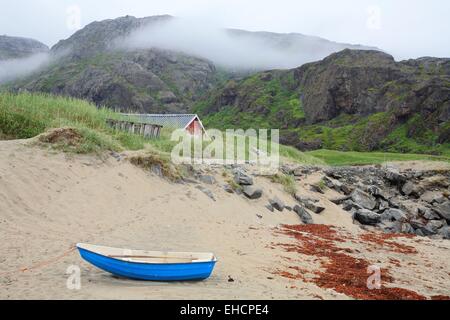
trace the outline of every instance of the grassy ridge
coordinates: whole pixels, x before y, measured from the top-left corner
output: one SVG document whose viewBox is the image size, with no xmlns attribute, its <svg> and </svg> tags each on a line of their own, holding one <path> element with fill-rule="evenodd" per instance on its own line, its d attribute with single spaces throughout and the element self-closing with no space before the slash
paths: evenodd
<svg viewBox="0 0 450 320">
<path fill-rule="evenodd" d="M 92 104 L 83 100 L 54 96 L 47 94 L 24 93 L 16 94 L 4 92 L 0 94 L 0 138 L 25 139 L 34 137 L 52 128 L 71 127 L 78 129 L 83 137 L 82 143 L 75 149 L 69 150 L 79 153 L 99 152 L 105 150 L 119 151 L 124 150 L 136 150 L 143 149 L 146 144 L 158 151 L 164 153 L 170 153 L 177 143 L 170 140 L 170 132 L 163 130 L 161 138 L 156 140 L 146 140 L 142 137 L 124 132 L 118 132 L 107 127 L 106 118 L 119 118 L 119 114 L 105 108 L 97 108 Z M 323 164 L 320 160 L 299 151 L 292 147 L 280 146 L 280 152 L 281 156 L 297 162 L 311 164 Z"/>
<path fill-rule="evenodd" d="M 154 140 L 146 140 L 140 136 L 114 130 L 106 126 L 106 118 L 116 118 L 120 115 L 106 108 L 97 108 L 92 104 L 82 100 L 64 97 L 59 97 L 46 94 L 36 94 L 24 93 L 16 94 L 4 92 L 0 94 L 0 139 L 25 139 L 34 137 L 52 128 L 70 127 L 75 128 L 79 131 L 82 137 L 82 142 L 74 147 L 61 146 L 64 150 L 79 153 L 97 153 L 107 150 L 115 151 L 130 150 L 139 150 L 147 147 L 160 153 L 169 154 L 177 143 L 170 140 L 170 132 L 164 131 L 160 139 Z M 442 160 L 449 161 L 449 157 L 441 157 L 413 154 L 344 152 L 325 150 L 320 150 L 307 153 L 302 152 L 292 147 L 280 145 L 280 155 L 282 159 L 308 165 L 348 165 L 381 163 L 386 161 L 419 160 Z"/>
<path fill-rule="evenodd" d="M 108 150 L 114 151 L 129 150 L 139 150 L 148 146 L 155 151 L 166 154 L 170 153 L 177 142 L 171 141 L 169 131 L 163 130 L 160 139 L 147 140 L 140 136 L 114 130 L 106 126 L 106 118 L 120 118 L 119 114 L 105 108 L 98 108 L 87 101 L 65 97 L 60 97 L 42 93 L 27 93 L 15 94 L 6 92 L 0 94 L 0 139 L 25 139 L 34 137 L 52 128 L 70 127 L 79 130 L 83 140 L 75 146 L 61 146 L 62 150 L 78 153 L 96 153 Z M 281 157 L 300 163 L 311 164 L 324 164 L 321 160 L 301 152 L 292 147 L 280 146 L 280 153 Z"/>
<path fill-rule="evenodd" d="M 24 93 L 18 94 L 0 93 L 0 136 L 15 139 L 25 139 L 34 137 L 52 128 L 71 127 L 76 128 L 83 137 L 81 143 L 71 150 L 77 153 L 83 153 L 100 152 L 106 150 L 119 151 L 125 149 L 136 150 L 144 148 L 144 141 L 141 137 L 122 132 L 117 132 L 107 127 L 106 118 L 116 116 L 112 111 L 105 109 L 97 109 L 94 105 L 82 100 L 52 96 L 47 94 L 36 94 Z"/>
</svg>

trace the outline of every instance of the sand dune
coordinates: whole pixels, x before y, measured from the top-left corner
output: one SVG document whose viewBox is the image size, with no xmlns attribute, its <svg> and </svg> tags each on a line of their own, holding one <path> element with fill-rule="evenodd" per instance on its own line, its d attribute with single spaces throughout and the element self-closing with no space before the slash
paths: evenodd
<svg viewBox="0 0 450 320">
<path fill-rule="evenodd" d="M 291 243 L 296 240 L 273 231 L 280 224 L 301 224 L 295 212 L 271 213 L 265 207 L 269 198 L 277 196 L 291 206 L 296 203 L 281 187 L 262 177 L 255 180 L 264 190 L 264 197 L 256 201 L 248 200 L 241 196 L 226 193 L 222 188 L 223 180 L 220 170 L 214 173 L 219 183 L 208 187 L 218 200 L 214 202 L 192 184 L 174 184 L 132 165 L 126 161 L 118 161 L 111 157 L 104 160 L 97 157 L 67 155 L 29 146 L 26 141 L 0 141 L 0 299 L 7 299 L 348 299 L 352 297 L 307 281 L 291 279 L 278 275 L 275 271 L 295 265 L 312 272 L 321 269 L 315 258 L 287 252 L 276 243 Z M 213 251 L 220 259 L 212 277 L 204 282 L 170 283 L 139 282 L 115 278 L 85 263 L 72 247 L 78 242 L 152 250 L 199 251 Z M 412 255 L 387 251 L 375 244 L 369 252 L 367 244 L 349 240 L 341 245 L 353 249 L 355 255 L 382 265 L 390 265 L 389 257 L 401 261 L 401 266 L 390 266 L 395 286 L 412 290 L 424 296 L 450 295 L 450 241 L 406 239 L 395 240 L 413 246 L 419 253 Z M 311 176 L 307 180 L 298 182 L 301 194 L 317 197 L 326 209 L 321 216 L 314 215 L 315 222 L 336 226 L 355 237 L 365 232 L 353 224 L 350 215 L 328 200 L 333 194 L 318 195 L 309 192 L 308 183 L 321 177 Z M 81 290 L 68 290 L 66 268 L 75 264 L 81 268 Z"/>
</svg>

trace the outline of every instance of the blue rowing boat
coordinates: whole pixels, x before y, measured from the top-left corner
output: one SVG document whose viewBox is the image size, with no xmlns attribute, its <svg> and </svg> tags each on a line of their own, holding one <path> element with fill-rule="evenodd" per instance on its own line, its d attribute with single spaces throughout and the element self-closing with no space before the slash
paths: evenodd
<svg viewBox="0 0 450 320">
<path fill-rule="evenodd" d="M 167 252 L 136 250 L 122 249 L 86 244 L 76 244 L 82 258 L 96 267 L 120 277 L 139 280 L 158 281 L 174 281 L 203 280 L 210 277 L 217 261 L 216 257 L 211 253 L 171 252 Z"/>
</svg>

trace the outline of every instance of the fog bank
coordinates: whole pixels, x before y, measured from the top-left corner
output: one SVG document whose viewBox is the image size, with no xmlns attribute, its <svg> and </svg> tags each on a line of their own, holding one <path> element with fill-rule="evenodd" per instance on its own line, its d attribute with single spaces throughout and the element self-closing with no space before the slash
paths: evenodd
<svg viewBox="0 0 450 320">
<path fill-rule="evenodd" d="M 255 69 L 259 70 L 276 69 L 284 69 L 297 67 L 305 63 L 319 60 L 335 52 L 354 46 L 336 43 L 316 37 L 311 37 L 298 34 L 280 34 L 265 32 L 259 32 L 253 33 L 244 31 L 223 29 L 207 23 L 201 23 L 196 20 L 174 18 L 169 21 L 150 25 L 135 32 L 125 39 L 121 39 L 116 43 L 119 47 L 132 49 L 157 48 L 182 52 L 210 60 L 219 66 L 236 69 Z"/>
<path fill-rule="evenodd" d="M 0 61 L 0 83 L 15 80 L 18 78 L 28 75 L 41 68 L 48 64 L 50 59 L 49 54 L 45 53 L 39 53 L 26 58 L 14 59 Z"/>
</svg>

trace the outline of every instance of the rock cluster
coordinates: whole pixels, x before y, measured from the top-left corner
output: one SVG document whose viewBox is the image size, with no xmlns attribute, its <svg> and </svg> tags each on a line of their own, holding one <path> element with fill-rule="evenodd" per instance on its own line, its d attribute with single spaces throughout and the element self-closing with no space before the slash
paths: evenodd
<svg viewBox="0 0 450 320">
<path fill-rule="evenodd" d="M 375 226 L 387 232 L 415 234 L 421 236 L 431 236 L 449 239 L 450 228 L 448 225 L 450 221 L 450 171 L 415 171 L 409 170 L 401 171 L 395 168 L 367 167 L 347 167 L 343 168 L 333 168 L 325 170 L 324 184 L 342 194 L 341 198 L 332 201 L 341 205 L 343 209 L 351 213 L 355 221 L 363 225 Z"/>
<path fill-rule="evenodd" d="M 238 185 L 242 187 L 243 194 L 248 198 L 253 200 L 261 198 L 263 194 L 263 190 L 254 186 L 254 181 L 252 177 L 248 174 L 246 173 L 244 169 L 240 168 L 235 168 L 233 172 L 234 174 L 234 182 Z"/>
</svg>

